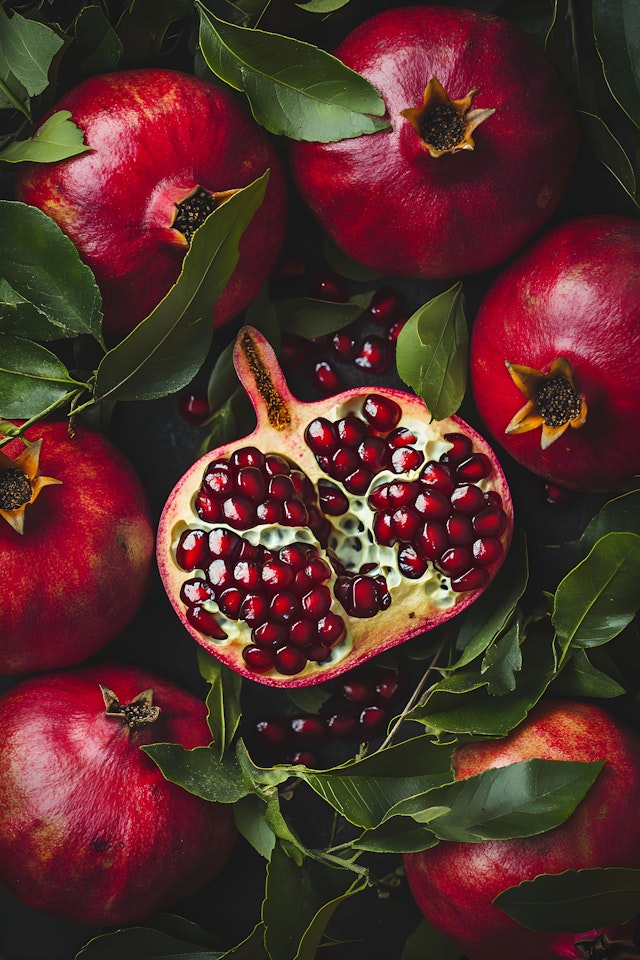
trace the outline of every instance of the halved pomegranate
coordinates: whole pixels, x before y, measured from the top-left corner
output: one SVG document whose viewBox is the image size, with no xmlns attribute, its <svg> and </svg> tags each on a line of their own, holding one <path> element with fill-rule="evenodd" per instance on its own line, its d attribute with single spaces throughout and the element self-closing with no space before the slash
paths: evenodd
<svg viewBox="0 0 640 960">
<path fill-rule="evenodd" d="M 511 495 L 496 457 L 485 440 L 457 416 L 435 423 L 420 398 L 394 389 L 358 387 L 316 402 L 301 402 L 291 394 L 271 348 L 261 334 L 247 326 L 238 334 L 234 356 L 237 372 L 254 405 L 258 423 L 252 434 L 202 456 L 182 477 L 167 500 L 159 525 L 157 548 L 160 573 L 174 609 L 198 643 L 240 674 L 272 686 L 302 686 L 324 681 L 444 621 L 467 607 L 489 584 L 503 560 L 510 541 L 513 521 Z"/>
</svg>

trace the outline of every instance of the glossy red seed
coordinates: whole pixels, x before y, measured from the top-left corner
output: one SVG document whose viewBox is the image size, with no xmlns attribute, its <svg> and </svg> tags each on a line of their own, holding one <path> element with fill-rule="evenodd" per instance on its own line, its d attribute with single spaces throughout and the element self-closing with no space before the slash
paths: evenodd
<svg viewBox="0 0 640 960">
<path fill-rule="evenodd" d="M 317 633 L 320 641 L 324 646 L 331 647 L 335 645 L 343 639 L 346 632 L 346 628 L 342 617 L 330 610 L 326 615 L 318 620 L 317 625 Z"/>
<path fill-rule="evenodd" d="M 379 608 L 382 609 L 386 609 L 390 606 L 392 598 L 387 586 L 386 579 L 381 575 L 373 577 L 376 586 Z"/>
<path fill-rule="evenodd" d="M 343 385 L 341 378 L 334 366 L 328 360 L 320 360 L 315 363 L 311 379 L 314 386 L 322 393 L 329 394 L 338 392 L 342 389 Z"/>
<path fill-rule="evenodd" d="M 250 669 L 256 672 L 263 672 L 273 667 L 275 658 L 275 652 L 270 649 L 253 645 L 248 645 L 242 649 L 242 655 L 245 662 Z"/>
<path fill-rule="evenodd" d="M 207 579 L 217 594 L 234 584 L 234 579 L 233 572 L 228 561 L 222 558 L 217 558 L 210 563 L 207 569 Z"/>
<path fill-rule="evenodd" d="M 202 606 L 197 604 L 186 608 L 186 618 L 188 622 L 200 632 L 215 639 L 224 639 L 227 635 L 220 625 L 216 617 L 215 613 L 206 609 Z"/>
<path fill-rule="evenodd" d="M 374 293 L 369 305 L 368 312 L 370 318 L 381 325 L 387 322 L 400 311 L 404 309 L 404 299 L 399 291 L 389 286 L 385 286 L 377 289 Z"/>
<path fill-rule="evenodd" d="M 217 557 L 232 558 L 236 557 L 244 540 L 235 532 L 222 528 L 215 528 L 209 532 L 209 549 L 212 555 Z"/>
<path fill-rule="evenodd" d="M 452 445 L 446 452 L 441 459 L 444 462 L 456 465 L 470 456 L 472 452 L 472 441 L 468 436 L 458 433 L 448 433 L 444 435 L 444 439 Z"/>
<path fill-rule="evenodd" d="M 363 676 L 346 677 L 339 686 L 339 693 L 341 697 L 349 703 L 362 704 L 372 700 L 374 692 L 374 686 L 370 678 L 366 678 Z"/>
<path fill-rule="evenodd" d="M 281 524 L 282 520 L 282 503 L 274 498 L 267 497 L 262 503 L 256 505 L 256 522 L 262 524 Z"/>
<path fill-rule="evenodd" d="M 206 391 L 187 391 L 181 394 L 178 399 L 178 413 L 184 421 L 190 424 L 200 426 L 209 418 L 210 410 Z"/>
<path fill-rule="evenodd" d="M 356 728 L 356 718 L 347 714 L 333 713 L 326 717 L 326 728 L 328 733 L 331 737 L 340 738 L 352 736 Z"/>
<path fill-rule="evenodd" d="M 395 537 L 391 522 L 391 511 L 385 511 L 376 513 L 373 522 L 373 532 L 376 542 L 384 546 L 391 546 L 395 541 Z"/>
<path fill-rule="evenodd" d="M 202 489 L 198 491 L 195 501 L 195 510 L 200 519 L 209 523 L 215 523 L 222 519 L 222 511 L 219 501 L 206 491 Z"/>
<path fill-rule="evenodd" d="M 328 453 L 333 451 L 337 445 L 337 435 L 333 422 L 321 417 L 313 420 L 309 423 L 305 431 L 305 440 L 307 444 L 314 453 Z"/>
<path fill-rule="evenodd" d="M 450 495 L 454 488 L 455 484 L 446 465 L 435 461 L 429 461 L 425 465 L 420 475 L 420 483 L 426 487 L 432 487 L 438 490 L 446 496 Z"/>
<path fill-rule="evenodd" d="M 471 482 L 476 483 L 490 476 L 492 469 L 491 463 L 488 457 L 482 453 L 475 453 L 472 456 L 458 464 L 456 468 L 456 479 L 460 482 Z"/>
<path fill-rule="evenodd" d="M 485 508 L 486 502 L 482 490 L 478 487 L 474 485 L 462 485 L 455 488 L 451 495 L 451 504 L 452 508 L 468 516 L 473 516 Z"/>
<path fill-rule="evenodd" d="M 256 626 L 252 632 L 252 639 L 258 646 L 265 647 L 278 647 L 283 645 L 287 639 L 287 630 L 284 625 L 267 621 Z"/>
<path fill-rule="evenodd" d="M 415 499 L 415 510 L 426 519 L 435 520 L 445 520 L 449 515 L 451 508 L 450 502 L 447 496 L 438 489 L 434 488 L 427 488 L 417 495 Z"/>
<path fill-rule="evenodd" d="M 255 545 L 243 538 L 241 538 L 239 547 L 236 554 L 236 560 L 261 561 L 268 559 L 265 554 L 265 548 L 260 545 Z"/>
<path fill-rule="evenodd" d="M 485 568 L 479 567 L 473 567 L 460 576 L 452 579 L 450 583 L 451 589 L 457 592 L 461 592 L 480 589 L 486 586 L 490 578 L 489 572 Z"/>
<path fill-rule="evenodd" d="M 261 578 L 264 584 L 275 590 L 288 587 L 293 581 L 293 572 L 290 566 L 281 560 L 274 558 L 263 563 L 261 569 Z"/>
<path fill-rule="evenodd" d="M 283 719 L 278 717 L 257 721 L 254 728 L 256 736 L 263 742 L 275 747 L 285 746 L 290 741 L 290 726 Z"/>
<path fill-rule="evenodd" d="M 265 461 L 264 468 L 267 474 L 271 476 L 273 475 L 284 474 L 288 475 L 291 471 L 291 466 L 285 458 L 275 454 L 267 454 L 265 457 Z"/>
<path fill-rule="evenodd" d="M 379 729 L 384 722 L 386 713 L 383 707 L 376 705 L 369 705 L 362 710 L 358 718 L 358 724 L 361 730 L 366 733 L 371 733 Z"/>
<path fill-rule="evenodd" d="M 216 468 L 207 470 L 203 479 L 203 487 L 215 497 L 223 497 L 228 496 L 234 491 L 236 484 L 235 478 L 232 472 Z"/>
<path fill-rule="evenodd" d="M 239 469 L 236 479 L 237 490 L 242 495 L 247 497 L 255 503 L 259 502 L 264 498 L 266 490 L 265 480 L 261 471 L 256 467 L 247 467 Z"/>
<path fill-rule="evenodd" d="M 255 524 L 256 516 L 255 506 L 247 499 L 239 496 L 233 496 L 235 497 L 224 500 L 222 504 L 222 514 L 225 520 L 232 526 L 239 529 L 247 529 L 251 527 Z"/>
<path fill-rule="evenodd" d="M 412 504 L 420 489 L 416 481 L 403 481 L 399 480 L 397 481 L 391 481 L 387 486 L 387 496 L 389 507 L 395 508 Z"/>
<path fill-rule="evenodd" d="M 192 605 L 198 603 L 202 603 L 207 600 L 214 598 L 214 593 L 210 585 L 204 580 L 200 578 L 194 578 L 183 582 L 180 591 L 180 597 L 183 603 L 187 605 Z"/>
<path fill-rule="evenodd" d="M 416 534 L 420 528 L 422 521 L 420 516 L 417 511 L 409 507 L 399 507 L 392 515 L 390 521 L 391 528 L 395 537 L 399 540 L 406 542 L 410 541 Z"/>
<path fill-rule="evenodd" d="M 374 487 L 370 492 L 367 499 L 367 502 L 371 509 L 377 510 L 380 509 L 384 509 L 390 506 L 389 492 L 390 484 L 388 483 L 383 483 Z M 396 501 L 395 505 L 399 505 Z"/>
<path fill-rule="evenodd" d="M 317 643 L 310 648 L 306 653 L 307 659 L 310 661 L 321 663 L 326 661 L 331 655 L 331 649 L 321 643 Z"/>
<path fill-rule="evenodd" d="M 311 751 L 297 751 L 289 757 L 287 762 L 291 765 L 295 766 L 298 765 L 304 766 L 310 769 L 316 769 L 318 766 L 318 759 Z"/>
<path fill-rule="evenodd" d="M 315 499 L 315 493 L 313 485 L 307 476 L 301 470 L 293 469 L 290 474 L 290 478 L 293 485 L 294 495 L 298 498 L 306 502 Z"/>
<path fill-rule="evenodd" d="M 451 545 L 468 545 L 475 539 L 476 535 L 471 520 L 462 514 L 455 512 L 446 520 L 445 527 Z"/>
<path fill-rule="evenodd" d="M 276 650 L 274 657 L 274 664 L 279 673 L 286 675 L 294 675 L 302 671 L 306 665 L 307 659 L 305 653 L 288 645 L 284 645 Z"/>
<path fill-rule="evenodd" d="M 204 530 L 185 530 L 180 537 L 176 550 L 176 561 L 182 569 L 189 571 L 199 568 L 204 568 L 209 560 L 209 544 L 208 535 Z"/>
<path fill-rule="evenodd" d="M 376 430 L 382 431 L 389 431 L 396 427 L 402 416 L 402 409 L 398 403 L 391 398 L 380 394 L 369 394 L 365 399 L 363 403 L 362 410 L 363 415 L 366 419 Z"/>
<path fill-rule="evenodd" d="M 400 681 L 398 675 L 392 670 L 385 670 L 384 674 L 377 680 L 375 688 L 377 694 L 384 700 L 391 700 L 396 696 L 400 688 Z"/>
<path fill-rule="evenodd" d="M 558 485 L 549 482 L 544 485 L 545 498 L 545 502 L 551 506 L 558 507 L 564 506 L 570 502 L 572 495 L 570 491 Z"/>
<path fill-rule="evenodd" d="M 260 565 L 254 561 L 242 560 L 235 564 L 233 571 L 233 577 L 237 586 L 249 589 L 254 589 L 258 587 L 261 581 Z"/>
<path fill-rule="evenodd" d="M 283 591 L 273 595 L 270 604 L 270 617 L 282 622 L 287 622 L 300 617 L 300 608 L 297 598 L 291 593 Z"/>
<path fill-rule="evenodd" d="M 230 459 L 233 464 L 238 467 L 246 467 L 253 466 L 260 467 L 264 466 L 265 456 L 257 447 L 249 446 L 239 449 L 233 452 Z"/>
<path fill-rule="evenodd" d="M 355 471 L 344 478 L 343 483 L 347 491 L 357 496 L 362 496 L 367 492 L 373 478 L 373 473 L 368 470 L 360 468 Z"/>
<path fill-rule="evenodd" d="M 374 473 L 382 469 L 388 464 L 389 458 L 389 451 L 385 442 L 382 437 L 374 436 L 369 436 L 364 439 L 357 449 L 357 454 L 362 465 Z"/>
<path fill-rule="evenodd" d="M 231 619 L 238 619 L 241 605 L 246 592 L 235 587 L 231 587 L 220 594 L 217 598 L 217 602 L 221 612 Z"/>
<path fill-rule="evenodd" d="M 407 428 L 403 427 L 398 427 L 387 434 L 386 441 L 387 446 L 390 451 L 400 447 L 410 446 L 418 442 L 415 433 Z"/>
<path fill-rule="evenodd" d="M 281 338 L 281 343 L 279 351 L 279 355 L 283 369 L 294 371 L 298 369 L 304 362 L 309 354 L 311 345 L 307 339 L 292 333 L 287 332 L 283 332 Z"/>
<path fill-rule="evenodd" d="M 352 449 L 346 448 L 340 448 L 335 451 L 331 458 L 330 475 L 336 479 L 343 479 L 356 470 L 359 465 L 357 454 Z"/>
<path fill-rule="evenodd" d="M 309 714 L 291 718 L 290 723 L 290 727 L 292 734 L 296 737 L 303 738 L 317 742 L 322 742 L 326 737 L 326 726 L 323 718 L 318 715 L 312 714 Z"/>
<path fill-rule="evenodd" d="M 474 516 L 472 521 L 473 527 L 477 535 L 482 536 L 489 536 L 500 537 L 502 533 L 506 530 L 507 520 L 505 515 L 502 509 L 488 505 L 486 508 Z"/>
<path fill-rule="evenodd" d="M 419 451 L 411 447 L 401 447 L 393 450 L 391 457 L 390 469 L 395 473 L 402 473 L 417 470 L 422 464 L 424 460 L 423 454 Z"/>
<path fill-rule="evenodd" d="M 419 555 L 413 546 L 407 545 L 398 551 L 398 567 L 403 576 L 409 579 L 418 579 L 423 576 L 426 571 L 428 565 L 428 561 Z"/>
<path fill-rule="evenodd" d="M 360 618 L 366 618 L 374 616 L 379 610 L 377 588 L 374 580 L 368 576 L 354 576 L 351 586 L 350 607 L 348 611 L 353 616 Z"/>
<path fill-rule="evenodd" d="M 444 552 L 438 561 L 438 565 L 441 570 L 451 576 L 456 577 L 471 567 L 472 561 L 471 551 L 466 547 L 451 547 Z"/>
<path fill-rule="evenodd" d="M 282 523 L 286 526 L 306 526 L 308 522 L 308 515 L 306 506 L 300 500 L 294 499 L 288 499 L 283 501 L 282 506 Z"/>
<path fill-rule="evenodd" d="M 310 558 L 309 553 L 309 547 L 296 543 L 283 545 L 278 552 L 279 559 L 288 564 L 295 570 L 302 568 L 307 563 Z"/>
<path fill-rule="evenodd" d="M 290 624 L 289 633 L 289 643 L 293 646 L 299 649 L 309 649 L 316 640 L 316 625 L 309 620 L 297 620 Z"/>
<path fill-rule="evenodd" d="M 249 593 L 245 597 L 241 605 L 239 615 L 239 619 L 244 620 L 250 627 L 256 627 L 265 622 L 269 612 L 268 603 L 264 595 L 257 593 Z"/>
<path fill-rule="evenodd" d="M 497 539 L 489 537 L 482 537 L 475 541 L 472 546 L 472 552 L 476 563 L 482 566 L 490 566 L 497 562 L 502 556 L 503 550 L 501 542 Z"/>
<path fill-rule="evenodd" d="M 270 477 L 267 487 L 267 492 L 270 497 L 281 501 L 287 498 L 291 498 L 295 496 L 295 490 L 294 485 L 289 475 L 279 474 Z"/>
<path fill-rule="evenodd" d="M 387 325 L 385 329 L 385 338 L 393 345 L 395 345 L 402 330 L 406 325 L 409 318 L 407 315 L 401 315 Z"/>
<path fill-rule="evenodd" d="M 331 577 L 331 570 L 328 564 L 322 558 L 318 557 L 310 560 L 304 568 L 304 573 L 313 583 L 323 583 Z"/>
<path fill-rule="evenodd" d="M 326 615 L 330 611 L 332 600 L 331 593 L 328 587 L 324 585 L 319 585 L 311 590 L 301 598 L 301 604 L 303 615 L 309 619 L 313 620 L 317 620 Z"/>
<path fill-rule="evenodd" d="M 345 302 L 349 297 L 349 288 L 345 279 L 333 271 L 328 271 L 316 275 L 312 279 L 309 286 L 309 296 L 316 299 L 326 300 L 334 302 Z"/>
<path fill-rule="evenodd" d="M 364 338 L 358 347 L 353 361 L 355 365 L 368 372 L 375 374 L 379 374 L 387 370 L 393 357 L 393 352 L 388 341 L 381 337 L 375 334 L 370 334 Z"/>
<path fill-rule="evenodd" d="M 363 420 L 350 413 L 349 415 L 336 421 L 335 426 L 339 442 L 343 445 L 350 447 L 357 447 L 363 440 L 367 434 L 367 425 Z"/>
<path fill-rule="evenodd" d="M 337 358 L 343 361 L 351 361 L 355 355 L 356 349 L 356 341 L 351 332 L 346 329 L 336 331 L 333 335 L 331 340 L 332 348 Z"/>
<path fill-rule="evenodd" d="M 338 516 L 347 512 L 349 508 L 349 500 L 345 493 L 336 485 L 322 477 L 317 483 L 319 502 L 321 507 L 325 514 L 332 516 Z"/>
<path fill-rule="evenodd" d="M 437 521 L 426 521 L 421 530 L 417 535 L 415 539 L 415 547 L 420 556 L 427 560 L 436 561 L 448 547 L 448 538 L 443 525 Z"/>
</svg>

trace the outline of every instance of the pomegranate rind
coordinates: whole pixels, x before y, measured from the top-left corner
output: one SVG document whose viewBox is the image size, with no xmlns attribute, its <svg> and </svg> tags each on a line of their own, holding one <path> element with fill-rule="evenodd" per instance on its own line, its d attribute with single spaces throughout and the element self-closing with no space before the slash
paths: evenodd
<svg viewBox="0 0 640 960">
<path fill-rule="evenodd" d="M 235 354 L 237 371 L 254 404 L 258 425 L 249 436 L 222 446 L 199 458 L 186 472 L 169 495 L 160 518 L 157 535 L 157 563 L 164 587 L 177 615 L 194 639 L 206 650 L 245 678 L 276 687 L 306 686 L 330 679 L 378 654 L 444 622 L 468 607 L 495 576 L 501 561 L 490 567 L 488 581 L 482 588 L 458 593 L 446 588 L 443 574 L 431 569 L 421 580 L 408 580 L 398 573 L 386 574 L 393 602 L 370 618 L 349 617 L 336 599 L 331 608 L 343 617 L 348 628 L 345 639 L 332 648 L 330 658 L 320 664 L 309 660 L 304 668 L 293 676 L 278 674 L 274 669 L 259 673 L 248 668 L 241 654 L 249 640 L 246 625 L 224 620 L 227 637 L 220 641 L 205 636 L 187 621 L 180 591 L 185 580 L 199 573 L 183 570 L 176 561 L 176 546 L 184 530 L 224 527 L 224 523 L 205 524 L 195 512 L 194 503 L 204 472 L 212 460 L 228 458 L 234 451 L 253 445 L 264 453 L 275 453 L 291 460 L 315 483 L 326 476 L 304 438 L 306 426 L 316 418 L 338 419 L 361 408 L 364 398 L 372 392 L 399 404 L 403 412 L 401 423 L 416 429 L 424 447 L 444 452 L 450 444 L 442 438 L 445 433 L 462 432 L 472 440 L 474 450 L 488 455 L 493 468 L 490 485 L 501 497 L 506 520 L 505 529 L 500 538 L 504 557 L 508 549 L 513 525 L 513 509 L 506 479 L 488 443 L 459 417 L 433 422 L 421 398 L 393 388 L 354 388 L 322 401 L 300 402 L 290 392 L 272 349 L 260 332 L 244 327 L 238 335 Z M 327 555 L 308 528 L 278 528 L 279 542 L 301 542 L 319 546 L 323 557 Z M 266 529 L 257 526 L 247 536 L 254 544 L 261 537 L 263 543 Z M 395 549 L 371 546 L 376 555 Z M 357 498 L 363 511 L 366 496 Z M 370 558 L 360 553 L 358 564 Z M 374 572 L 389 571 L 391 564 Z M 388 476 L 381 472 L 375 482 Z M 372 543 L 360 533 L 359 540 Z"/>
</svg>

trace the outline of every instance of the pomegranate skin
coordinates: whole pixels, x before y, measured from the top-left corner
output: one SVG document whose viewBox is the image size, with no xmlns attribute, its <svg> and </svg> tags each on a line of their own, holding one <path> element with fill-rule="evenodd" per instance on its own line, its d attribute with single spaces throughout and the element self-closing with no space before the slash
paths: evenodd
<svg viewBox="0 0 640 960">
<path fill-rule="evenodd" d="M 207 802 L 165 779 L 153 760 L 139 748 L 154 742 L 177 742 L 189 749 L 208 745 L 210 738 L 204 704 L 190 693 L 148 671 L 120 664 L 96 664 L 24 680 L 0 699 L 0 720 L 4 732 L 0 753 L 0 879 L 19 898 L 33 908 L 79 923 L 103 925 L 139 920 L 178 901 L 210 882 L 222 869 L 231 852 L 236 835 L 230 806 Z M 153 688 L 153 703 L 161 708 L 157 721 L 131 729 L 121 718 L 106 716 L 100 684 L 110 689 L 124 705 L 146 689 Z"/>
<path fill-rule="evenodd" d="M 337 46 L 335 56 L 364 76 L 379 90 L 385 102 L 389 130 L 332 143 L 293 143 L 290 161 L 297 187 L 329 235 L 350 257 L 382 273 L 433 279 L 459 276 L 499 265 L 540 228 L 559 203 L 577 154 L 577 124 L 574 110 L 550 66 L 522 33 L 498 16 L 441 7 L 419 6 L 387 10 L 362 23 Z M 432 157 L 402 110 L 420 107 L 427 82 L 435 76 L 452 99 L 464 98 L 473 88 L 479 88 L 472 109 L 496 109 L 474 132 L 475 148 Z"/>
<path fill-rule="evenodd" d="M 475 401 L 488 430 L 513 458 L 535 474 L 567 488 L 585 491 L 611 491 L 629 487 L 640 470 L 640 221 L 613 215 L 595 215 L 569 220 L 538 240 L 501 274 L 488 291 L 474 322 L 471 339 L 471 383 Z M 541 446 L 541 428 L 518 434 L 505 434 L 505 428 L 526 400 L 510 376 L 504 361 L 546 372 L 558 356 L 570 361 L 577 389 L 585 399 L 587 411 L 586 423 L 577 429 L 570 427 L 544 450 Z"/>
<path fill-rule="evenodd" d="M 24 532 L 21 536 L 0 516 L 0 596 L 0 673 L 16 674 L 71 666 L 95 653 L 116 637 L 137 611 L 148 591 L 154 548 L 154 529 L 146 493 L 131 464 L 109 439 L 79 424 L 70 438 L 67 422 L 49 422 L 30 427 L 25 434 L 30 442 L 43 438 L 39 474 L 62 481 L 42 489 L 34 503 L 26 506 Z M 13 460 L 26 448 L 18 438 L 1 449 Z"/>
<path fill-rule="evenodd" d="M 153 68 L 124 71 L 89 78 L 67 93 L 54 108 L 68 110 L 92 150 L 73 158 L 52 164 L 24 164 L 15 185 L 17 199 L 40 208 L 54 219 L 75 244 L 85 262 L 93 269 L 103 298 L 104 330 L 112 337 L 123 337 L 153 309 L 177 279 L 187 247 L 183 234 L 172 227 L 177 205 L 200 186 L 211 193 L 240 189 L 271 169 L 265 199 L 239 241 L 240 260 L 213 310 L 214 326 L 221 326 L 244 308 L 259 293 L 278 254 L 284 231 L 286 193 L 281 165 L 272 145 L 230 92 L 221 87 L 175 71 Z"/>
<path fill-rule="evenodd" d="M 577 702 L 547 701 L 535 707 L 526 721 L 502 740 L 471 743 L 460 747 L 454 755 L 455 779 L 463 779 L 489 769 L 532 758 L 577 761 L 606 761 L 596 781 L 572 815 L 561 826 L 537 836 L 520 839 L 474 843 L 441 842 L 430 850 L 405 855 L 406 876 L 419 909 L 435 926 L 460 947 L 469 960 L 494 960 L 496 955 L 523 960 L 551 960 L 556 957 L 578 958 L 582 955 L 573 944 L 599 935 L 603 930 L 591 930 L 581 934 L 553 934 L 525 929 L 491 902 L 501 891 L 542 874 L 609 866 L 640 868 L 640 825 L 632 798 L 640 794 L 640 739 L 597 706 Z"/>
</svg>

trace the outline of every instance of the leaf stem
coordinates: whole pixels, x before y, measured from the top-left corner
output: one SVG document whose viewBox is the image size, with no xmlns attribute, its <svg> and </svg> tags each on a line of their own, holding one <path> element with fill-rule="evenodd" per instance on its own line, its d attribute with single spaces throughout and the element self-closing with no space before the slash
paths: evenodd
<svg viewBox="0 0 640 960">
<path fill-rule="evenodd" d="M 404 707 L 401 713 L 397 718 L 383 742 L 376 752 L 383 750 L 391 744 L 399 729 L 409 713 L 418 702 L 425 688 L 431 673 L 433 671 L 446 643 L 448 638 L 444 636 L 427 668 Z"/>
<path fill-rule="evenodd" d="M 0 78 L 0 90 L 12 104 L 16 110 L 23 114 L 27 120 L 31 121 L 31 116 L 29 111 L 17 98 L 5 82 Z"/>
<path fill-rule="evenodd" d="M 49 406 L 17 427 L 15 432 L 0 438 L 0 448 L 19 436 L 27 446 L 27 442 L 24 438 L 24 434 L 27 429 L 58 409 L 62 407 L 68 402 L 73 403 L 74 399 L 80 395 L 80 391 L 74 390 L 67 393 Z M 83 389 L 86 386 L 82 384 Z"/>
</svg>

